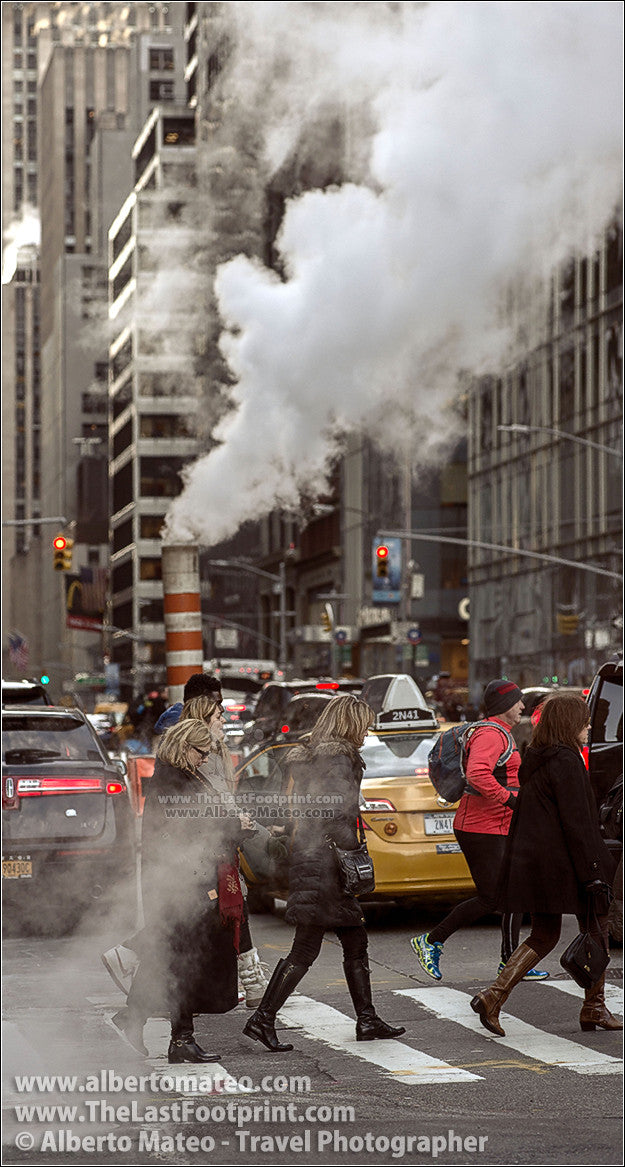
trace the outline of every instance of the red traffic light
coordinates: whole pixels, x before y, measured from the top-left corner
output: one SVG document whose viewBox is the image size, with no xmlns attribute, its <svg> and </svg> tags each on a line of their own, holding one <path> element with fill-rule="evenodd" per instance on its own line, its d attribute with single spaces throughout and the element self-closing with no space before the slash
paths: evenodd
<svg viewBox="0 0 625 1167">
<path fill-rule="evenodd" d="M 53 546 L 55 550 L 60 551 L 65 550 L 67 546 L 67 540 L 64 536 L 60 535 L 55 537 L 53 541 Z"/>
<path fill-rule="evenodd" d="M 376 554 L 377 558 L 383 560 L 388 558 L 389 552 L 388 546 L 381 545 L 376 548 Z"/>
</svg>

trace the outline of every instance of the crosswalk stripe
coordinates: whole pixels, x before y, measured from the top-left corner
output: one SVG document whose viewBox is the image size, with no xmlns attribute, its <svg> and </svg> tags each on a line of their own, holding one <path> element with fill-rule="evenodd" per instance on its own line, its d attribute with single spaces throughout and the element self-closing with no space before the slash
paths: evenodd
<svg viewBox="0 0 625 1167">
<path fill-rule="evenodd" d="M 409 998 L 423 1005 L 440 1019 L 455 1022 L 489 1040 L 513 1049 L 532 1059 L 551 1065 L 569 1069 L 577 1073 L 590 1075 L 619 1073 L 621 1069 L 621 1061 L 609 1055 L 600 1053 L 553 1034 L 547 1033 L 502 1011 L 500 1018 L 506 1033 L 505 1037 L 492 1036 L 481 1024 L 477 1016 L 470 1008 L 470 998 L 466 993 L 450 988 L 420 987 L 393 991 L 396 995 Z"/>
<path fill-rule="evenodd" d="M 541 983 L 547 986 L 577 997 L 583 1000 L 584 996 L 584 990 L 574 982 L 570 980 L 561 981 L 551 980 L 547 980 Z M 605 984 L 605 995 L 606 1003 L 613 1009 L 619 1013 L 623 1013 L 623 989 L 615 985 Z"/>
<path fill-rule="evenodd" d="M 411 1085 L 437 1084 L 451 1082 L 479 1081 L 480 1076 L 451 1065 L 414 1048 L 398 1040 L 381 1039 L 365 1042 L 357 1042 L 354 1031 L 355 1023 L 353 1019 L 332 1007 L 300 994 L 294 994 L 281 1009 L 279 1019 L 289 1028 L 299 1028 L 308 1036 L 325 1044 L 338 1051 L 344 1052 L 384 1069 L 394 1080 Z"/>
</svg>

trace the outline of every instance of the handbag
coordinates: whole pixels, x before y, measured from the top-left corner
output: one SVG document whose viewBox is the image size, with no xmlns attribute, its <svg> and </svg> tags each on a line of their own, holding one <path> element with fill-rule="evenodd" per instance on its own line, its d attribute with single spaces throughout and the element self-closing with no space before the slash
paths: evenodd
<svg viewBox="0 0 625 1167">
<path fill-rule="evenodd" d="M 334 841 L 326 835 L 326 839 L 336 858 L 342 890 L 349 895 L 358 895 L 373 891 L 375 886 L 375 876 L 373 862 L 369 854 L 361 821 L 359 817 L 358 826 L 360 845 L 352 850 L 345 850 L 338 847 Z"/>
<path fill-rule="evenodd" d="M 583 989 L 589 989 L 601 978 L 609 962 L 609 955 L 603 937 L 599 931 L 596 914 L 591 896 L 589 899 L 586 921 L 586 930 L 578 934 L 569 945 L 560 958 L 560 964 L 576 983 Z M 595 931 L 590 931 L 594 921 Z"/>
</svg>

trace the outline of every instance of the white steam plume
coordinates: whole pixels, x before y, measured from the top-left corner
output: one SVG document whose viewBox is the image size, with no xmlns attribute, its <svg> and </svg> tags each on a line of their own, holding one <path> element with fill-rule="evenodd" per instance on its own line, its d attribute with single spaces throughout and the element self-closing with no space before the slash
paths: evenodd
<svg viewBox="0 0 625 1167">
<path fill-rule="evenodd" d="M 223 444 L 189 468 L 184 491 L 169 511 L 166 538 L 214 543 L 277 504 L 296 506 L 302 489 L 322 491 L 328 464 L 346 431 L 362 429 L 392 450 L 408 446 L 418 456 L 450 430 L 446 409 L 457 388 L 458 374 L 498 369 L 511 353 L 511 333 L 503 323 L 502 298 L 513 279 L 531 286 L 571 253 L 592 248 L 619 200 L 621 169 L 621 6 L 614 3 L 557 3 L 308 4 L 302 3 L 231 4 L 239 37 L 228 85 L 247 111 L 258 108 L 267 166 L 274 171 L 295 154 L 332 105 L 348 123 L 353 180 L 338 187 L 310 191 L 289 201 L 278 242 L 286 280 L 241 254 L 217 269 L 216 292 L 224 325 L 221 346 L 237 381 L 232 395 L 237 406 L 219 425 L 215 435 Z"/>
<path fill-rule="evenodd" d="M 19 249 L 25 246 L 31 246 L 38 247 L 40 243 L 40 223 L 38 209 L 28 204 L 24 204 L 21 215 L 11 222 L 4 232 L 4 239 L 2 273 L 2 284 L 10 283 L 15 273 Z"/>
</svg>

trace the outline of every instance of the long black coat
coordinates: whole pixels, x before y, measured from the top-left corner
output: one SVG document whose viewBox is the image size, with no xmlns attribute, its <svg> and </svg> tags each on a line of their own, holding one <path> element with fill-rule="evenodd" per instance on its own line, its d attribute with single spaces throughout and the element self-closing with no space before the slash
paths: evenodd
<svg viewBox="0 0 625 1167">
<path fill-rule="evenodd" d="M 342 891 L 335 855 L 325 839 L 329 835 L 341 849 L 352 850 L 359 844 L 357 826 L 360 786 L 364 765 L 357 749 L 345 739 L 319 743 L 313 750 L 306 744 L 297 745 L 289 754 L 293 784 L 294 829 L 289 870 L 289 896 L 285 918 L 289 923 L 319 926 L 330 929 L 364 924 L 364 917 L 358 900 Z"/>
<path fill-rule="evenodd" d="M 142 866 L 141 877 L 145 926 L 141 939 L 141 959 L 128 1002 L 137 1004 L 146 1016 L 165 1014 L 174 1009 L 184 1013 L 221 1013 L 237 1006 L 237 959 L 232 928 L 221 925 L 218 901 L 207 894 L 218 887 L 218 862 L 236 862 L 236 848 L 242 834 L 237 815 L 221 816 L 216 812 L 220 798 L 195 776 L 157 759 L 153 777 L 147 786 L 142 825 Z"/>
<path fill-rule="evenodd" d="M 504 911 L 584 915 L 586 908 L 583 884 L 596 879 L 612 884 L 614 863 L 600 835 L 595 805 L 586 770 L 579 751 L 562 745 L 538 749 L 527 747 L 519 772 L 520 791 L 511 822 L 499 886 L 498 905 Z"/>
</svg>

